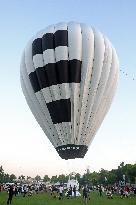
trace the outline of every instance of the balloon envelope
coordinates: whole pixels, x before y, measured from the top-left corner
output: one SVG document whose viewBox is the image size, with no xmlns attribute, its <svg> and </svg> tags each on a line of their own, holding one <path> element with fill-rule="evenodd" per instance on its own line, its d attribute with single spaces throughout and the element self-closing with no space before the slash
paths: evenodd
<svg viewBox="0 0 136 205">
<path fill-rule="evenodd" d="M 21 86 L 27 102 L 31 110 L 37 121 L 57 151 L 61 158 L 65 159 L 78 158 L 83 158 L 87 152 L 88 148 L 92 141 L 104 118 L 109 109 L 116 90 L 118 77 L 118 59 L 115 50 L 108 39 L 100 32 L 84 24 L 70 22 L 68 23 L 57 23 L 59 24 L 49 26 L 35 35 L 28 43 L 23 53 L 21 64 Z"/>
</svg>

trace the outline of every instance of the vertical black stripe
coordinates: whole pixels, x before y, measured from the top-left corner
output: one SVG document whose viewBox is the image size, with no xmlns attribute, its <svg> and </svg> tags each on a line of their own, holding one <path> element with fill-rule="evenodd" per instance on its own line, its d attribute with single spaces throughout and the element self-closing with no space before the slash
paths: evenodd
<svg viewBox="0 0 136 205">
<path fill-rule="evenodd" d="M 32 56 L 36 55 L 37 54 L 42 54 L 43 53 L 42 44 L 42 39 L 40 38 L 38 38 L 34 40 L 32 44 Z"/>
<path fill-rule="evenodd" d="M 42 45 L 43 51 L 47 50 L 48 49 L 54 49 L 54 37 L 53 33 L 47 33 L 43 35 L 42 40 Z"/>
<path fill-rule="evenodd" d="M 66 30 L 59 30 L 55 32 L 54 35 L 55 44 L 55 48 L 59 46 L 68 46 L 68 31 Z"/>
<path fill-rule="evenodd" d="M 69 66 L 68 68 L 69 64 L 68 66 L 68 61 L 65 60 L 61 61 L 56 62 L 56 67 L 57 81 L 58 79 L 57 84 L 68 83 L 69 83 Z"/>
<path fill-rule="evenodd" d="M 41 90 L 43 88 L 49 87 L 49 83 L 46 72 L 45 68 L 44 67 L 42 68 L 39 70 L 40 69 L 36 69 L 36 72 L 37 76 L 40 86 Z"/>
<path fill-rule="evenodd" d="M 70 60 L 69 63 L 69 74 L 70 78 L 69 82 L 72 83 L 72 82 L 79 83 L 80 83 L 81 79 L 81 61 L 74 59 L 72 60 Z"/>
<path fill-rule="evenodd" d="M 49 111 L 51 117 L 54 124 L 65 122 L 70 122 L 71 120 L 71 104 L 70 99 L 62 99 L 60 100 L 55 101 L 48 103 L 47 102 L 47 107 Z"/>
<path fill-rule="evenodd" d="M 33 72 L 29 74 L 29 78 L 33 89 L 35 93 L 39 91 L 41 88 L 39 84 L 38 78 L 37 77 L 36 72 Z"/>
<path fill-rule="evenodd" d="M 64 60 L 53 63 L 47 64 L 46 66 L 37 68 L 36 71 L 33 72 L 29 74 L 29 77 L 33 86 L 35 92 L 37 92 L 42 89 L 50 86 L 65 83 L 80 83 L 81 81 L 81 61 L 74 59 L 75 60 L 68 61 Z"/>
<path fill-rule="evenodd" d="M 43 52 L 44 51 L 48 49 L 54 49 L 59 46 L 67 46 L 68 48 L 68 31 L 66 30 L 57 30 L 54 34 L 52 33 L 48 33 L 44 34 L 42 38 L 38 38 L 33 41 L 32 46 L 32 54 L 33 56 L 37 54 L 42 54 Z"/>
</svg>

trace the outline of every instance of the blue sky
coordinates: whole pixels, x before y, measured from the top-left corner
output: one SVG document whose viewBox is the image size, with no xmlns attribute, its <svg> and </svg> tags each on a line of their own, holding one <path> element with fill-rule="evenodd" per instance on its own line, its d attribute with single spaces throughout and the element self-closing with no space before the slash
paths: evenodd
<svg viewBox="0 0 136 205">
<path fill-rule="evenodd" d="M 0 141 L 1 145 L 0 152 L 0 162 L 6 171 L 10 173 L 14 172 L 18 175 L 22 173 L 26 175 L 34 176 L 39 173 L 42 177 L 45 173 L 50 175 L 69 172 L 66 170 L 74 171 L 78 171 L 82 174 L 88 165 L 92 171 L 94 170 L 98 171 L 102 167 L 106 169 L 116 168 L 120 162 L 131 163 L 136 163 L 136 154 L 135 150 L 136 144 L 136 91 L 136 81 L 132 79 L 134 74 L 136 80 L 136 56 L 135 55 L 136 39 L 136 0 L 127 1 L 119 0 L 97 0 L 93 1 L 81 0 L 57 0 L 32 0 L 14 0 L 10 1 L 4 0 L 0 0 L 0 89 L 1 96 L 0 105 Z M 116 49 L 119 59 L 121 69 L 128 74 L 127 76 L 121 72 L 117 92 L 110 110 L 96 136 L 85 158 L 81 160 L 74 160 L 74 166 L 72 160 L 68 163 L 59 158 L 53 147 L 44 134 L 32 115 L 25 101 L 20 84 L 20 63 L 22 52 L 29 39 L 38 31 L 49 25 L 63 21 L 74 21 L 83 22 L 98 29 L 108 37 Z"/>
</svg>

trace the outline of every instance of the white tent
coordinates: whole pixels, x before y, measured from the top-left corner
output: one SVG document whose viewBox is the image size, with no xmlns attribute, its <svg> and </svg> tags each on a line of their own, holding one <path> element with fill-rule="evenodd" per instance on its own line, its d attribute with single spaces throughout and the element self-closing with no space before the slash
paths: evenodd
<svg viewBox="0 0 136 205">
<path fill-rule="evenodd" d="M 72 189 L 75 185 L 76 186 L 76 190 L 79 190 L 79 184 L 77 180 L 73 179 L 69 179 L 67 184 L 67 188 L 70 188 L 71 185 Z"/>
<path fill-rule="evenodd" d="M 78 191 L 79 189 L 79 184 L 77 180 L 73 179 L 71 179 L 69 178 L 67 185 L 67 187 L 68 191 L 70 187 L 74 188 L 75 185 L 76 189 L 76 196 L 81 196 L 80 192 Z M 74 196 L 74 192 L 72 190 L 72 196 Z M 66 196 L 68 194 L 66 191 Z"/>
</svg>

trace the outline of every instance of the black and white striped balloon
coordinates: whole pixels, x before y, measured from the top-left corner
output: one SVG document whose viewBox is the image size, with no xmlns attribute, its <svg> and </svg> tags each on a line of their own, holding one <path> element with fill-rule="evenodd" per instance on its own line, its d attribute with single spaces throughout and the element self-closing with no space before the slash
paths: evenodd
<svg viewBox="0 0 136 205">
<path fill-rule="evenodd" d="M 116 90 L 118 78 L 119 68 L 118 59 L 115 50 L 108 39 L 100 32 L 84 24 L 70 22 L 68 23 L 60 23 L 50 26 L 36 34 L 27 45 L 23 53 L 21 64 L 21 86 L 27 102 L 34 116 L 48 138 L 56 149 L 62 159 L 83 158 L 87 151 L 89 146 L 93 139 L 111 105 L 112 100 Z"/>
</svg>

